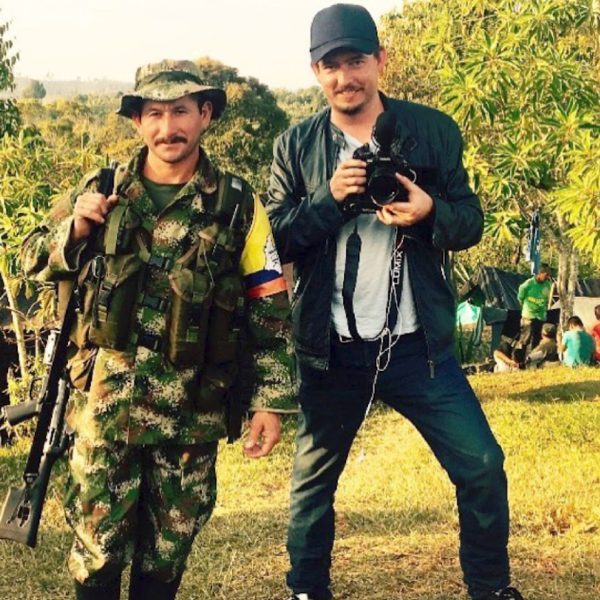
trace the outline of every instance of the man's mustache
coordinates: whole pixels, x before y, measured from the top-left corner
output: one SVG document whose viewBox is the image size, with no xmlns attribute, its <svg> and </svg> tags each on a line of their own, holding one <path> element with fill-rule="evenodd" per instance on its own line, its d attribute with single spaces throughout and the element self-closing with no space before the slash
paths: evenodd
<svg viewBox="0 0 600 600">
<path fill-rule="evenodd" d="M 175 136 L 157 138 L 155 142 L 157 145 L 162 144 L 172 144 L 180 142 L 183 143 L 187 143 L 187 138 L 177 135 L 173 135 Z"/>
</svg>

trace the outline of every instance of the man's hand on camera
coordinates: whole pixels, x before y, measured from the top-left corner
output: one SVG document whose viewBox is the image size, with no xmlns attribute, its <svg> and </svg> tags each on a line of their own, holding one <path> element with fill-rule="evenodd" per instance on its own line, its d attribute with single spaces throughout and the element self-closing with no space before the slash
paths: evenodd
<svg viewBox="0 0 600 600">
<path fill-rule="evenodd" d="M 361 194 L 365 192 L 366 178 L 366 162 L 356 159 L 349 159 L 339 164 L 330 181 L 330 190 L 336 202 L 344 202 L 349 195 L 357 194 Z"/>
<path fill-rule="evenodd" d="M 77 197 L 74 207 L 73 214 L 73 225 L 70 238 L 70 244 L 74 246 L 85 239 L 87 239 L 95 226 L 104 224 L 106 217 L 118 202 L 118 196 L 112 195 L 107 198 L 103 194 L 91 192 L 87 192 Z"/>
<path fill-rule="evenodd" d="M 407 227 L 421 221 L 429 216 L 433 209 L 433 199 L 423 190 L 409 179 L 397 173 L 396 176 L 408 192 L 408 200 L 403 202 L 393 202 L 383 207 L 376 213 L 379 220 L 386 225 Z"/>
</svg>

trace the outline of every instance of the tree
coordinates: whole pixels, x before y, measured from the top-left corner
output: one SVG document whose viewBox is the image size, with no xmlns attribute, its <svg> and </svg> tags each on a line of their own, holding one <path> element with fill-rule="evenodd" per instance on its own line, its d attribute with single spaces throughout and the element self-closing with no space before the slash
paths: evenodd
<svg viewBox="0 0 600 600">
<path fill-rule="evenodd" d="M 22 95 L 23 98 L 28 98 L 40 100 L 46 96 L 46 90 L 44 86 L 40 81 L 36 80 L 31 80 L 27 87 L 23 90 Z"/>
<path fill-rule="evenodd" d="M 129 120 L 114 114 L 120 102 L 115 97 L 101 96 L 79 96 L 70 100 L 60 99 L 42 104 L 33 100 L 20 100 L 19 107 L 23 121 L 37 128 L 54 155 L 62 157 L 57 175 L 60 174 L 60 181 L 57 181 L 57 187 L 62 190 L 76 184 L 83 175 L 93 169 L 107 164 L 109 160 L 127 161 L 140 142 L 138 136 Z"/>
<path fill-rule="evenodd" d="M 25 330 L 37 333 L 51 319 L 52 293 L 49 287 L 28 283 L 28 291 L 38 296 L 34 315 L 24 315 L 19 309 L 17 299 L 24 282 L 18 260 L 18 252 L 30 231 L 44 219 L 55 198 L 78 182 L 88 172 L 106 164 L 109 157 L 124 160 L 129 157 L 132 147 L 139 143 L 131 126 L 122 118 L 119 123 L 115 114 L 116 103 L 114 99 L 80 98 L 73 101 L 61 100 L 44 105 L 35 100 L 26 100 L 19 103 L 24 122 L 28 123 L 17 134 L 0 139 L 0 287 L 4 288 L 13 317 L 13 328 L 16 336 L 21 373 L 27 373 L 27 358 L 25 348 Z"/>
<path fill-rule="evenodd" d="M 424 40 L 436 26 L 435 22 L 439 15 L 439 10 L 429 2 L 421 1 L 406 3 L 402 12 L 395 10 L 383 16 L 380 28 L 380 38 L 388 53 L 387 66 L 382 78 L 382 88 L 397 98 L 439 107 L 439 77 L 437 69 L 428 56 L 429 50 Z"/>
<path fill-rule="evenodd" d="M 227 107 L 221 119 L 213 123 L 202 143 L 209 155 L 221 168 L 230 170 L 244 176 L 259 192 L 266 187 L 274 137 L 287 127 L 289 121 L 285 112 L 278 106 L 274 94 L 256 79 L 240 77 L 236 69 L 207 58 L 196 61 L 202 71 L 204 82 L 225 89 L 228 97 Z M 48 144 L 63 156 L 63 164 L 75 165 L 74 175 L 81 173 L 80 165 L 92 168 L 106 162 L 108 158 L 127 160 L 141 141 L 130 121 L 114 114 L 121 100 L 115 96 L 77 96 L 71 100 L 61 99 L 43 104 L 29 100 L 22 100 L 19 105 L 25 121 L 36 126 Z"/>
<path fill-rule="evenodd" d="M 403 14 L 393 13 L 384 18 L 383 35 L 391 50 L 386 87 L 389 92 L 401 95 L 414 87 L 418 99 L 424 98 L 452 115 L 460 125 L 466 140 L 465 162 L 477 190 L 486 205 L 486 230 L 488 234 L 514 240 L 535 209 L 540 210 L 545 223 L 544 232 L 553 234 L 560 245 L 559 263 L 565 287 L 576 275 L 576 258 L 571 258 L 574 247 L 600 265 L 600 178 L 597 167 L 600 161 L 599 64 L 598 60 L 600 3 L 596 0 L 532 0 L 528 2 L 509 0 L 430 0 L 406 4 Z"/>
<path fill-rule="evenodd" d="M 289 118 L 291 125 L 295 124 L 306 118 L 311 116 L 327 106 L 327 102 L 319 86 L 311 86 L 311 87 L 294 91 L 283 89 L 278 89 L 274 90 L 274 94 L 281 109 L 285 111 Z"/>
<path fill-rule="evenodd" d="M 13 44 L 12 40 L 8 39 L 8 34 L 9 24 L 0 22 L 0 92 L 5 91 L 13 91 L 15 86 L 14 83 L 13 68 L 18 58 L 18 53 L 12 53 Z M 0 138 L 6 133 L 11 134 L 17 130 L 19 123 L 19 115 L 15 103 L 12 99 L 0 99 Z"/>
<path fill-rule="evenodd" d="M 0 141 L 0 276 L 13 318 L 13 327 L 16 338 L 22 377 L 27 373 L 27 359 L 24 340 L 25 316 L 20 312 L 17 302 L 18 294 L 22 279 L 18 262 L 18 253 L 26 236 L 43 218 L 49 208 L 55 191 L 53 180 L 59 171 L 56 159 L 35 128 L 24 128 L 15 136 L 4 136 Z"/>
<path fill-rule="evenodd" d="M 266 86 L 255 79 L 241 77 L 236 69 L 206 57 L 195 61 L 203 73 L 205 83 L 223 88 L 227 94 L 227 107 L 221 119 L 212 125 L 203 143 L 212 159 L 222 168 L 230 170 L 246 178 L 258 192 L 266 188 L 270 163 L 272 159 L 272 147 L 275 136 L 287 127 L 289 122 L 287 115 L 277 104 L 275 96 Z"/>
</svg>

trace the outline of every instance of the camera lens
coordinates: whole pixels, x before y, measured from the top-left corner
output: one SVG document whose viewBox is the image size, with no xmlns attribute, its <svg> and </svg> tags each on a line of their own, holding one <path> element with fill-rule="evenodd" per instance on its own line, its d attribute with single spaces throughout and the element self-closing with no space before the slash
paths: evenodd
<svg viewBox="0 0 600 600">
<path fill-rule="evenodd" d="M 367 187 L 368 193 L 374 203 L 380 206 L 386 205 L 398 199 L 403 188 L 398 180 L 396 179 L 394 171 L 387 166 L 377 166 L 374 170 L 368 181 Z"/>
</svg>

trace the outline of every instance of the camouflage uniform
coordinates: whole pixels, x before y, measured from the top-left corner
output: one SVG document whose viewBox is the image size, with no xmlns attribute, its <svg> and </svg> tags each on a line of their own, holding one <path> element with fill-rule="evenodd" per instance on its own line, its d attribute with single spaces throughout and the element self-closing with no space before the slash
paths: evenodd
<svg viewBox="0 0 600 600">
<path fill-rule="evenodd" d="M 131 561 L 135 550 L 137 561 L 145 573 L 160 581 L 172 581 L 183 569 L 195 535 L 210 516 L 216 500 L 216 486 L 215 465 L 217 442 L 189 445 L 155 445 L 143 446 L 101 441 L 92 445 L 78 435 L 70 453 L 70 479 L 65 501 L 66 519 L 76 535 L 68 562 L 69 569 L 74 578 L 87 585 L 117 579 L 125 564 Z M 144 511 L 139 508 L 140 495 L 144 498 Z M 145 532 L 142 538 L 137 531 Z"/>
<path fill-rule="evenodd" d="M 216 494 L 215 461 L 218 440 L 226 435 L 224 399 L 238 372 L 235 363 L 176 366 L 169 361 L 161 348 L 141 343 L 142 339 L 163 340 L 169 325 L 165 307 L 137 302 L 134 314 L 134 327 L 124 350 L 94 346 L 78 329 L 71 338 L 76 340 L 69 366 L 74 388 L 68 421 L 77 434 L 70 456 L 70 481 L 65 503 L 67 519 L 77 535 L 68 564 L 75 580 L 92 586 L 115 578 L 134 553 L 144 572 L 161 581 L 171 581 L 181 573 L 195 534 L 212 512 Z M 257 197 L 245 194 L 239 225 L 243 248 L 238 258 L 240 279 L 245 285 L 245 321 L 252 340 L 254 365 L 257 375 L 249 410 L 293 412 L 293 360 L 289 342 L 287 293 L 265 210 Z M 115 177 L 119 203 L 129 205 L 154 260 L 145 266 L 140 296 L 168 300 L 171 288 L 167 265 L 173 265 L 207 229 L 216 228 L 212 214 L 219 176 L 202 150 L 195 175 L 163 210 L 157 209 L 140 178 L 147 150 L 143 149 L 126 165 L 120 166 Z M 26 274 L 44 282 L 80 278 L 89 268 L 84 245 L 66 249 L 73 221 L 71 213 L 78 194 L 97 189 L 98 178 L 95 172 L 58 203 L 49 218 L 28 237 L 22 254 Z M 89 244 L 100 245 L 109 221 Z M 129 103 L 125 97 L 120 113 L 127 114 Z M 136 539 L 141 530 L 144 539 Z M 165 62 L 156 66 L 164 70 Z"/>
</svg>

